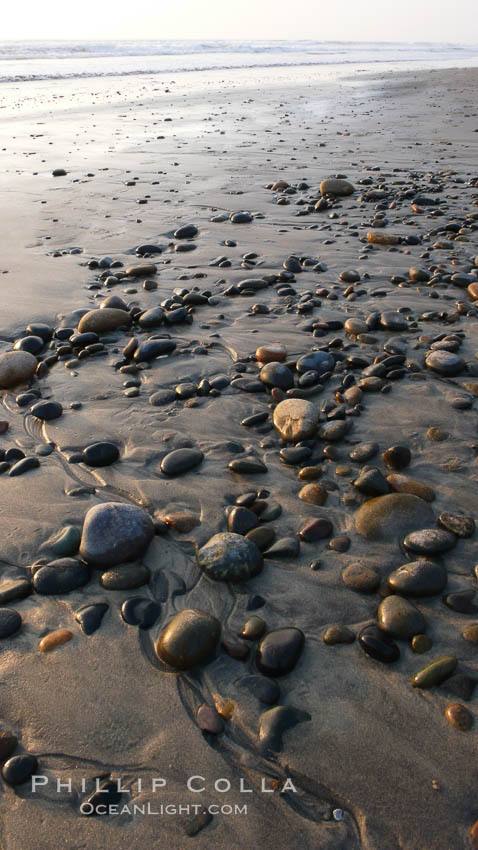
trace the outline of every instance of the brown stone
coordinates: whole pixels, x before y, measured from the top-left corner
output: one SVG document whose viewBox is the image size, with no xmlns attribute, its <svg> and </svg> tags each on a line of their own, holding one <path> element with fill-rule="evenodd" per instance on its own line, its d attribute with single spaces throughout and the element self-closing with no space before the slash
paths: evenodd
<svg viewBox="0 0 478 850">
<path fill-rule="evenodd" d="M 321 466 L 307 466 L 300 469 L 297 477 L 301 480 L 311 481 L 316 479 L 321 476 L 323 471 Z"/>
<path fill-rule="evenodd" d="M 342 579 L 345 585 L 358 592 L 367 593 L 372 593 L 376 591 L 380 584 L 380 577 L 375 570 L 359 563 L 352 563 L 343 570 Z"/>
<path fill-rule="evenodd" d="M 432 488 L 420 481 L 405 475 L 394 473 L 387 476 L 387 481 L 393 490 L 400 493 L 409 493 L 417 496 L 428 502 L 434 501 L 435 497 L 435 493 Z"/>
<path fill-rule="evenodd" d="M 222 733 L 224 729 L 224 721 L 215 708 L 204 703 L 199 708 L 197 712 L 197 721 L 199 726 L 202 730 L 215 735 Z"/>
<path fill-rule="evenodd" d="M 78 329 L 79 333 L 90 332 L 94 332 L 99 334 L 111 331 L 123 326 L 127 326 L 131 324 L 131 317 L 126 311 L 115 308 L 105 308 L 90 311 L 83 316 L 79 322 Z"/>
<path fill-rule="evenodd" d="M 49 652 L 62 645 L 70 641 L 74 635 L 69 629 L 59 629 L 48 634 L 41 639 L 38 646 L 40 651 L 45 652 Z"/>
<path fill-rule="evenodd" d="M 465 706 L 460 703 L 450 703 L 445 710 L 445 715 L 450 724 L 460 731 L 467 731 L 473 726 L 473 716 L 469 710 Z"/>
<path fill-rule="evenodd" d="M 287 351 L 285 346 L 278 342 L 263 345 L 258 348 L 255 353 L 256 360 L 264 364 L 271 362 L 285 362 L 287 355 Z"/>
<path fill-rule="evenodd" d="M 30 352 L 20 350 L 8 351 L 0 355 L 0 388 L 9 388 L 29 380 L 34 374 L 37 364 L 37 359 Z"/>
<path fill-rule="evenodd" d="M 396 245 L 401 242 L 401 238 L 397 236 L 391 234 L 381 233 L 371 231 L 367 233 L 366 237 L 368 242 L 373 244 L 388 245 Z"/>
<path fill-rule="evenodd" d="M 466 625 L 462 631 L 463 638 L 472 643 L 478 646 L 478 623 L 475 623 Z"/>
<path fill-rule="evenodd" d="M 187 533 L 201 523 L 200 518 L 195 514 L 185 511 L 171 511 L 161 518 L 170 527 L 174 529 L 178 533 L 182 534 Z"/>
<path fill-rule="evenodd" d="M 327 490 L 319 484 L 315 483 L 310 483 L 302 487 L 298 495 L 301 500 L 311 504 L 322 506 L 326 503 L 328 495 Z"/>
</svg>

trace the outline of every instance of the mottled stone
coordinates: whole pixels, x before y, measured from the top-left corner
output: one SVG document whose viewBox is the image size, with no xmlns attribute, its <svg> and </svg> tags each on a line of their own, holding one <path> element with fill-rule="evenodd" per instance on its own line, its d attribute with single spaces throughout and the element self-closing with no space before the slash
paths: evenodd
<svg viewBox="0 0 478 850">
<path fill-rule="evenodd" d="M 468 731 L 473 726 L 473 716 L 469 710 L 466 707 L 459 703 L 450 703 L 445 710 L 445 715 L 450 724 L 451 725 L 460 731 Z"/>
<path fill-rule="evenodd" d="M 306 439 L 314 435 L 316 430 L 319 417 L 319 409 L 313 404 L 303 399 L 286 399 L 278 404 L 274 411 L 273 419 L 274 425 L 285 440 L 297 442 L 301 440 Z"/>
<path fill-rule="evenodd" d="M 443 350 L 436 350 L 429 352 L 426 358 L 426 366 L 441 375 L 447 377 L 451 377 L 460 374 L 465 368 L 465 361 L 459 355 Z"/>
<path fill-rule="evenodd" d="M 236 582 L 249 579 L 257 575 L 262 569 L 263 562 L 261 553 L 255 544 L 249 539 L 237 534 L 227 532 L 218 534 L 212 537 L 197 553 L 198 564 L 207 576 L 215 580 Z"/>
<path fill-rule="evenodd" d="M 143 554 L 154 536 L 154 525 L 149 515 L 142 509 L 135 505 L 112 502 L 105 502 L 97 505 L 89 509 L 85 517 L 80 546 L 81 557 L 89 564 L 99 567 L 110 567 L 126 561 L 132 560 Z"/>
<path fill-rule="evenodd" d="M 400 536 L 424 526 L 433 520 L 433 513 L 428 503 L 416 496 L 410 494 L 392 493 L 368 500 L 358 510 L 355 515 L 355 525 L 358 532 L 366 538 L 372 540 Z"/>
<path fill-rule="evenodd" d="M 299 499 L 310 504 L 322 506 L 326 503 L 328 495 L 327 490 L 319 484 L 315 483 L 310 483 L 302 487 L 298 495 Z"/>
<path fill-rule="evenodd" d="M 403 540 L 404 546 L 411 552 L 421 555 L 436 555 L 447 551 L 455 545 L 457 539 L 455 535 L 443 529 L 437 528 L 425 528 L 409 533 Z"/>
<path fill-rule="evenodd" d="M 184 670 L 190 669 L 211 659 L 217 648 L 221 634 L 221 625 L 218 619 L 212 615 L 199 609 L 194 608 L 184 610 L 175 615 L 159 636 L 156 646 L 156 651 L 159 659 L 175 669 Z"/>
<path fill-rule="evenodd" d="M 376 591 L 380 584 L 380 576 L 375 570 L 360 563 L 353 563 L 344 569 L 342 575 L 342 579 L 345 585 L 358 592 L 365 593 L 372 593 Z"/>
<path fill-rule="evenodd" d="M 467 538 L 472 536 L 475 530 L 475 522 L 472 517 L 444 511 L 439 515 L 438 520 L 439 523 L 442 527 L 458 537 L 463 538 Z"/>
</svg>

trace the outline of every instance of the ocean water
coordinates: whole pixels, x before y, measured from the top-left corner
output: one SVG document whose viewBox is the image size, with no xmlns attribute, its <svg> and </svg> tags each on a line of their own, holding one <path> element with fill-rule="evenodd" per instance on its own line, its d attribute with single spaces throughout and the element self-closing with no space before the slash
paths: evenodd
<svg viewBox="0 0 478 850">
<path fill-rule="evenodd" d="M 48 41 L 0 42 L 0 83 L 18 83 L 36 80 L 54 80 L 142 74 L 159 74 L 180 72 L 270 67 L 348 65 L 374 66 L 378 63 L 404 63 L 408 66 L 444 67 L 473 65 L 478 64 L 478 46 L 454 44 L 293 41 L 239 41 L 143 40 L 139 41 Z"/>
</svg>

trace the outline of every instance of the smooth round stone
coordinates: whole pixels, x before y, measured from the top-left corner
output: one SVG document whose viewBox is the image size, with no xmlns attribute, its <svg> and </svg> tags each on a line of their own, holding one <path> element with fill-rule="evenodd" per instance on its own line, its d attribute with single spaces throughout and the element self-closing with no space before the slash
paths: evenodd
<svg viewBox="0 0 478 850">
<path fill-rule="evenodd" d="M 148 584 L 151 576 L 149 568 L 142 564 L 127 564 L 125 565 L 115 566 L 103 573 L 100 580 L 101 586 L 108 590 L 124 590 L 135 589 Z"/>
<path fill-rule="evenodd" d="M 475 589 L 467 589 L 469 590 L 460 591 L 449 594 L 442 599 L 443 603 L 449 608 L 454 611 L 465 614 L 474 614 L 478 613 L 478 596 Z"/>
<path fill-rule="evenodd" d="M 324 351 L 315 351 L 304 355 L 297 361 L 296 368 L 298 373 L 302 374 L 312 370 L 316 372 L 320 376 L 334 369 L 335 361 L 332 355 Z"/>
<path fill-rule="evenodd" d="M 409 465 L 411 460 L 411 453 L 409 447 L 398 445 L 390 447 L 382 454 L 382 457 L 387 466 L 392 469 L 397 470 L 403 469 Z"/>
<path fill-rule="evenodd" d="M 311 543 L 314 542 L 331 537 L 333 530 L 332 522 L 326 518 L 322 517 L 320 518 L 308 520 L 304 523 L 302 525 L 297 533 L 298 537 L 305 542 Z"/>
<path fill-rule="evenodd" d="M 126 311 L 115 308 L 104 308 L 90 311 L 81 318 L 78 327 L 79 333 L 92 332 L 99 334 L 115 330 L 120 327 L 131 325 L 131 316 Z"/>
<path fill-rule="evenodd" d="M 327 178 L 322 180 L 319 188 L 322 195 L 332 194 L 339 197 L 352 195 L 355 190 L 353 185 L 347 180 L 339 178 Z"/>
<path fill-rule="evenodd" d="M 93 467 L 103 467 L 108 466 L 115 462 L 119 457 L 119 450 L 113 443 L 107 442 L 99 442 L 90 445 L 83 450 L 83 459 L 86 464 Z"/>
<path fill-rule="evenodd" d="M 21 625 L 22 621 L 20 614 L 16 610 L 8 608 L 0 608 L 0 638 L 6 638 L 18 631 Z"/>
<path fill-rule="evenodd" d="M 149 399 L 149 403 L 153 406 L 163 406 L 167 404 L 171 403 L 177 400 L 177 394 L 172 390 L 160 390 L 150 395 Z"/>
<path fill-rule="evenodd" d="M 360 563 L 352 563 L 342 571 L 342 579 L 345 585 L 355 591 L 363 593 L 372 593 L 376 591 L 380 584 L 380 576 L 375 570 Z"/>
<path fill-rule="evenodd" d="M 39 401 L 30 408 L 30 414 L 44 421 L 50 421 L 58 418 L 62 415 L 63 411 L 62 405 L 60 403 L 53 401 Z"/>
<path fill-rule="evenodd" d="M 355 515 L 355 524 L 357 532 L 367 539 L 376 540 L 404 535 L 433 521 L 433 513 L 428 503 L 416 496 L 409 494 L 391 493 L 368 500 L 357 511 Z"/>
<path fill-rule="evenodd" d="M 44 340 L 40 337 L 33 335 L 22 338 L 16 341 L 13 347 L 15 351 L 16 350 L 27 351 L 34 355 L 36 355 L 40 353 L 44 346 Z"/>
<path fill-rule="evenodd" d="M 412 494 L 417 496 L 425 501 L 430 502 L 434 501 L 435 497 L 435 493 L 432 488 L 417 480 L 408 476 L 397 473 L 393 473 L 388 475 L 386 480 L 390 486 L 395 492 Z"/>
<path fill-rule="evenodd" d="M 426 528 L 411 533 L 406 536 L 403 541 L 405 547 L 409 550 L 420 555 L 436 555 L 447 551 L 455 545 L 457 539 L 455 535 L 443 529 L 437 528 Z"/>
<path fill-rule="evenodd" d="M 32 585 L 27 579 L 19 578 L 21 579 L 5 580 L 0 586 L 0 606 L 2 606 L 9 602 L 25 598 L 32 593 Z"/>
<path fill-rule="evenodd" d="M 429 560 L 418 560 L 416 561 L 407 563 L 397 569 L 390 574 L 387 581 L 388 587 L 396 593 L 406 596 L 421 597 L 435 595 L 443 590 L 447 582 L 447 572 L 444 566 Z"/>
<path fill-rule="evenodd" d="M 256 349 L 255 356 L 256 360 L 265 364 L 271 362 L 282 362 L 286 360 L 287 356 L 287 350 L 285 346 L 280 343 L 272 343 L 263 345 Z"/>
<path fill-rule="evenodd" d="M 148 362 L 156 358 L 172 353 L 175 349 L 177 345 L 175 341 L 168 339 L 157 339 L 151 338 L 141 343 L 134 353 L 134 360 L 137 362 Z"/>
<path fill-rule="evenodd" d="M 0 354 L 0 388 L 9 388 L 21 383 L 28 381 L 34 374 L 37 364 L 37 360 L 34 355 L 26 351 L 10 351 Z"/>
<path fill-rule="evenodd" d="M 160 467 L 162 473 L 170 477 L 175 477 L 196 468 L 202 461 L 204 457 L 203 453 L 199 449 L 191 448 L 180 448 L 169 453 L 162 459 Z"/>
<path fill-rule="evenodd" d="M 23 474 L 31 470 L 39 467 L 40 463 L 38 458 L 34 456 L 30 456 L 22 459 L 16 462 L 10 469 L 9 473 L 9 477 L 15 477 Z"/>
<path fill-rule="evenodd" d="M 259 574 L 262 570 L 263 562 L 261 553 L 255 544 L 249 539 L 239 534 L 227 532 L 214 535 L 205 545 L 198 550 L 197 555 L 198 564 L 207 576 L 217 581 L 227 581 L 236 582 L 249 579 Z"/>
<path fill-rule="evenodd" d="M 266 629 L 266 624 L 264 620 L 257 615 L 253 615 L 245 622 L 240 632 L 239 636 L 246 640 L 255 641 L 262 637 Z"/>
<path fill-rule="evenodd" d="M 377 468 L 363 470 L 357 479 L 353 482 L 355 487 L 361 492 L 369 496 L 379 496 L 388 493 L 388 484 L 381 471 Z"/>
<path fill-rule="evenodd" d="M 157 270 L 157 266 L 154 264 L 144 264 L 144 263 L 132 267 L 128 267 L 124 273 L 129 277 L 147 277 L 156 274 Z"/>
<path fill-rule="evenodd" d="M 392 637 L 404 640 L 409 640 L 415 635 L 424 631 L 425 627 L 425 619 L 419 610 L 405 599 L 398 596 L 393 595 L 385 598 L 381 603 L 378 610 L 378 623 L 380 627 Z"/>
<path fill-rule="evenodd" d="M 299 554 L 300 548 L 300 543 L 296 537 L 283 537 L 278 540 L 265 551 L 265 557 L 270 559 L 295 557 Z"/>
<path fill-rule="evenodd" d="M 256 664 L 259 672 L 266 676 L 277 677 L 287 674 L 295 667 L 304 646 L 305 636 L 301 630 L 293 627 L 288 627 L 269 632 L 259 643 L 256 654 Z"/>
<path fill-rule="evenodd" d="M 313 466 L 307 466 L 300 469 L 298 473 L 298 477 L 300 480 L 311 481 L 318 479 L 322 474 L 323 471 L 321 466 L 315 465 Z"/>
<path fill-rule="evenodd" d="M 364 652 L 371 657 L 383 663 L 394 663 L 400 656 L 400 651 L 389 635 L 382 630 L 376 623 L 369 623 L 360 630 L 358 637 L 359 643 Z"/>
<path fill-rule="evenodd" d="M 101 624 L 103 618 L 109 606 L 105 603 L 96 603 L 83 606 L 74 613 L 75 619 L 80 625 L 82 630 L 86 635 L 90 635 L 97 631 Z"/>
<path fill-rule="evenodd" d="M 159 659 L 175 669 L 184 670 L 190 669 L 209 660 L 215 652 L 221 636 L 221 625 L 218 619 L 212 615 L 199 609 L 184 609 L 175 615 L 159 636 L 156 646 L 156 651 Z"/>
<path fill-rule="evenodd" d="M 473 535 L 475 528 L 475 522 L 472 517 L 459 514 L 455 514 L 448 512 L 443 512 L 439 515 L 438 520 L 439 524 L 445 529 L 460 538 L 467 538 Z"/>
<path fill-rule="evenodd" d="M 404 315 L 396 311 L 386 311 L 380 314 L 380 323 L 382 327 L 387 330 L 400 332 L 408 329 L 408 323 Z"/>
<path fill-rule="evenodd" d="M 455 670 L 457 665 L 457 660 L 455 656 L 451 655 L 447 655 L 434 660 L 418 671 L 412 678 L 412 686 L 423 689 L 427 689 L 440 684 L 450 677 Z"/>
<path fill-rule="evenodd" d="M 422 654 L 428 651 L 433 647 L 433 643 L 430 637 L 424 634 L 417 634 L 412 637 L 411 645 L 412 651 L 417 654 Z"/>
<path fill-rule="evenodd" d="M 210 734 L 221 734 L 224 729 L 224 721 L 215 708 L 203 703 L 199 708 L 196 715 L 198 726 L 204 731 Z"/>
<path fill-rule="evenodd" d="M 354 335 L 362 334 L 366 334 L 369 330 L 368 326 L 364 320 L 357 318 L 350 318 L 345 321 L 344 327 L 347 333 Z"/>
<path fill-rule="evenodd" d="M 126 561 L 133 560 L 143 554 L 149 545 L 155 533 L 154 525 L 149 515 L 138 506 L 121 503 L 107 502 L 95 506 L 89 509 L 85 517 L 80 546 L 81 557 L 89 564 L 100 567 L 110 567 Z"/>
<path fill-rule="evenodd" d="M 233 223 L 249 223 L 253 221 L 253 216 L 249 212 L 243 211 L 238 211 L 230 215 L 230 221 Z"/>
<path fill-rule="evenodd" d="M 145 597 L 131 597 L 124 602 L 121 609 L 122 618 L 127 624 L 138 627 L 145 630 L 151 628 L 158 618 L 160 611 L 160 605 L 152 599 Z"/>
<path fill-rule="evenodd" d="M 274 425 L 281 435 L 285 440 L 297 442 L 304 439 L 307 439 L 315 434 L 319 417 L 319 411 L 317 407 L 310 402 L 303 399 L 286 399 L 278 404 L 274 410 L 273 419 Z"/>
<path fill-rule="evenodd" d="M 266 551 L 273 543 L 275 538 L 275 531 L 273 528 L 266 526 L 260 526 L 250 530 L 246 533 L 246 537 L 254 543 L 258 548 L 262 552 Z"/>
<path fill-rule="evenodd" d="M 460 731 L 468 731 L 473 726 L 473 716 L 469 710 L 460 703 L 455 702 L 448 705 L 445 711 L 445 715 L 448 721 L 452 726 Z"/>
<path fill-rule="evenodd" d="M 352 643 L 355 639 L 354 633 L 345 626 L 337 624 L 328 627 L 322 635 L 324 643 L 328 645 L 347 644 Z"/>
<path fill-rule="evenodd" d="M 164 317 L 164 310 L 160 307 L 155 307 L 148 310 L 141 314 L 140 318 L 138 319 L 138 323 L 142 328 L 147 329 L 154 328 L 159 326 L 163 323 Z"/>
<path fill-rule="evenodd" d="M 59 646 L 64 645 L 72 639 L 73 633 L 67 629 L 59 629 L 44 636 L 40 641 L 38 647 L 40 651 L 45 653 L 52 651 Z"/>
<path fill-rule="evenodd" d="M 37 768 L 38 762 L 35 756 L 28 754 L 23 754 L 14 756 L 6 761 L 2 768 L 2 776 L 5 782 L 12 786 L 19 785 L 27 781 Z"/>
<path fill-rule="evenodd" d="M 349 459 L 357 463 L 363 463 L 375 456 L 379 450 L 379 444 L 371 442 L 367 442 L 356 446 L 349 453 Z"/>
<path fill-rule="evenodd" d="M 467 288 L 467 290 L 473 301 L 478 300 L 478 281 L 470 284 Z"/>
<path fill-rule="evenodd" d="M 78 550 L 81 537 L 81 531 L 75 526 L 69 525 L 60 530 L 57 534 L 45 543 L 44 546 L 58 557 L 68 557 L 74 555 Z"/>
<path fill-rule="evenodd" d="M 268 705 L 274 705 L 280 697 L 280 688 L 277 682 L 269 678 L 262 676 L 253 674 L 240 679 L 235 682 L 236 687 L 242 690 L 246 690 L 262 703 Z"/>
<path fill-rule="evenodd" d="M 33 585 L 36 592 L 45 595 L 52 595 L 68 593 L 86 584 L 89 579 L 89 572 L 86 566 L 78 560 L 71 558 L 61 558 L 53 561 L 41 567 L 34 573 L 33 580 Z"/>
<path fill-rule="evenodd" d="M 478 623 L 473 623 L 475 624 L 470 624 L 465 627 L 462 631 L 462 635 L 464 639 L 478 646 Z"/>
<path fill-rule="evenodd" d="M 299 499 L 310 504 L 322 506 L 326 503 L 328 495 L 327 490 L 318 483 L 309 483 L 302 487 L 298 495 Z"/>
<path fill-rule="evenodd" d="M 180 226 L 174 233 L 174 238 L 179 239 L 188 239 L 193 237 L 197 235 L 199 231 L 197 227 L 192 224 Z"/>
<path fill-rule="evenodd" d="M 294 386 L 294 380 L 293 375 L 289 368 L 283 363 L 271 362 L 263 366 L 260 372 L 260 379 L 267 387 L 278 387 L 283 390 L 288 390 Z"/>
<path fill-rule="evenodd" d="M 447 377 L 451 377 L 460 374 L 466 366 L 465 362 L 459 355 L 443 350 L 433 350 L 426 357 L 426 366 L 439 374 Z"/>
<path fill-rule="evenodd" d="M 185 400 L 191 398 L 196 394 L 197 386 L 196 384 L 183 382 L 175 386 L 175 392 L 178 398 Z"/>
<path fill-rule="evenodd" d="M 289 446 L 280 450 L 280 460 L 289 465 L 297 465 L 308 459 L 312 455 L 312 450 L 306 446 Z"/>
<path fill-rule="evenodd" d="M 229 512 L 227 517 L 228 525 L 228 530 L 233 533 L 244 535 L 249 531 L 256 527 L 258 523 L 258 518 L 254 512 L 245 507 L 239 506 L 234 506 Z"/>
<path fill-rule="evenodd" d="M 321 440 L 329 442 L 337 442 L 343 439 L 343 438 L 348 432 L 351 426 L 351 420 L 333 420 L 320 425 L 318 431 L 318 435 Z"/>
<path fill-rule="evenodd" d="M 233 472 L 239 474 L 262 474 L 267 472 L 267 466 L 258 458 L 254 456 L 237 458 L 229 462 L 228 469 Z"/>
</svg>

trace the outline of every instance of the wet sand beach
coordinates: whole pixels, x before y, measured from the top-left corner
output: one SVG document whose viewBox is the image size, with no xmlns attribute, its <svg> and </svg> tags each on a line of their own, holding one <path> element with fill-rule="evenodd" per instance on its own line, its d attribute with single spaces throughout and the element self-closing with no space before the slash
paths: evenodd
<svg viewBox="0 0 478 850">
<path fill-rule="evenodd" d="M 0 88 L 1 215 L 0 414 L 0 754 L 2 758 L 1 839 L 3 850 L 254 848 L 300 850 L 453 850 L 478 846 L 477 754 L 478 596 L 476 558 L 478 343 L 478 151 L 477 68 L 371 72 L 356 67 L 346 77 L 297 67 L 46 81 Z"/>
</svg>

